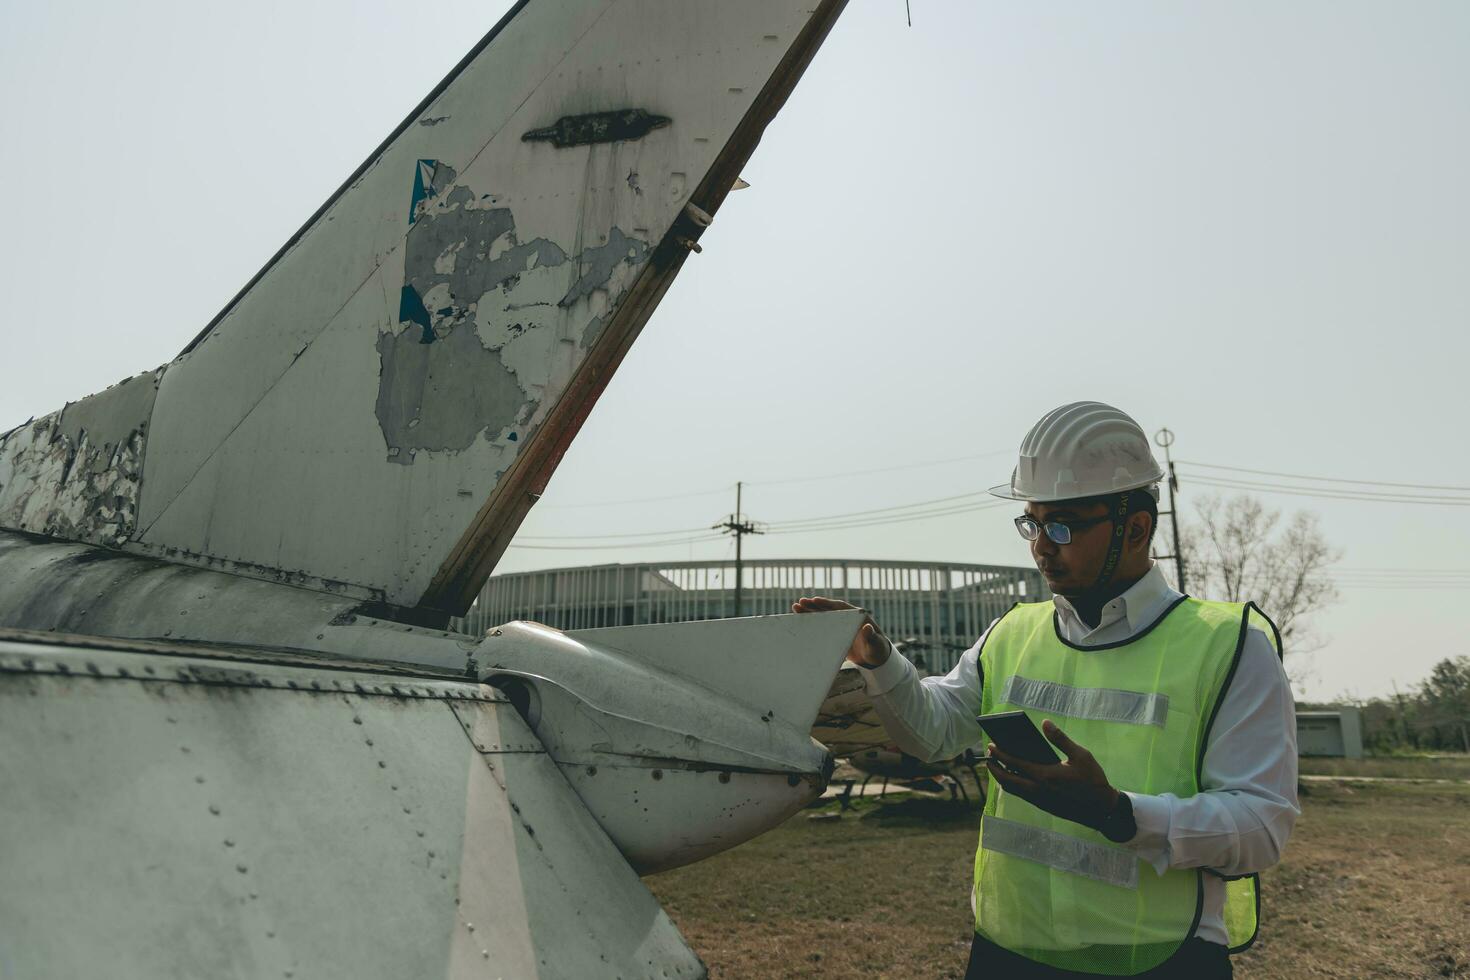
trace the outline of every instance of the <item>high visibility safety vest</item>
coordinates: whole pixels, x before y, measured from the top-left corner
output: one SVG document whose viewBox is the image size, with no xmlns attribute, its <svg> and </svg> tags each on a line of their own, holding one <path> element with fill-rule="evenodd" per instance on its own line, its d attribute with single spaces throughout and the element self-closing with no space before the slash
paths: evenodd
<svg viewBox="0 0 1470 980">
<path fill-rule="evenodd" d="M 1061 638 L 1052 602 L 1016 604 L 992 629 L 981 652 L 983 713 L 1023 709 L 1038 726 L 1048 717 L 1096 757 L 1114 788 L 1145 794 L 1171 793 L 1183 799 L 1197 794 L 1209 730 L 1236 669 L 1249 625 L 1262 626 L 1280 654 L 1280 640 L 1274 626 L 1255 605 L 1212 602 L 1183 597 L 1140 634 L 1123 642 L 1082 648 Z M 973 893 L 977 933 L 1005 949 L 1059 969 L 1106 975 L 1135 975 L 1162 964 L 1196 932 L 1203 906 L 1203 869 L 1171 869 L 1161 876 L 1128 849 L 1077 823 L 1058 818 L 1003 790 L 991 779 L 982 818 Z M 1259 881 L 1252 875 L 1228 880 L 1224 919 L 1232 953 L 1245 949 L 1254 940 L 1259 917 Z"/>
</svg>

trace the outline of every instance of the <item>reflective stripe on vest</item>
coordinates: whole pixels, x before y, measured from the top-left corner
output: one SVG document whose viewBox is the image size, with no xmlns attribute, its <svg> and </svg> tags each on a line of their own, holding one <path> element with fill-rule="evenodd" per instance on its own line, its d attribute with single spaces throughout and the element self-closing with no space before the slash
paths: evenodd
<svg viewBox="0 0 1470 980">
<path fill-rule="evenodd" d="M 1059 637 L 1052 603 L 1018 604 L 994 626 L 981 649 L 982 713 L 1024 709 L 1038 726 L 1049 717 L 1096 757 L 1115 788 L 1147 794 L 1196 795 L 1208 729 L 1235 669 L 1248 624 L 1270 625 L 1252 606 L 1181 599 L 1152 625 L 1127 642 L 1080 648 Z M 991 783 L 987 795 L 976 858 L 974 898 L 977 931 L 996 944 L 1059 969 L 1125 976 L 1144 972 L 1166 961 L 1197 928 L 1204 890 L 1199 869 L 1175 869 L 1159 875 L 1131 851 L 1078 824 L 1054 817 Z M 1232 946 L 1240 946 L 1255 929 L 1255 884 L 1227 888 L 1225 919 Z"/>
<path fill-rule="evenodd" d="M 983 819 L 981 845 L 984 849 L 1010 855 L 1046 865 L 1057 870 L 1087 877 L 1123 888 L 1134 889 L 1138 887 L 1138 861 L 1133 854 L 1121 848 L 1094 843 L 1031 825 L 986 815 Z"/>
<path fill-rule="evenodd" d="M 999 700 L 1025 708 L 1031 708 L 1042 712 L 1084 719 L 1164 726 L 1168 711 L 1168 696 L 1163 694 L 1100 688 L 1080 688 L 1013 675 L 1007 679 Z"/>
</svg>

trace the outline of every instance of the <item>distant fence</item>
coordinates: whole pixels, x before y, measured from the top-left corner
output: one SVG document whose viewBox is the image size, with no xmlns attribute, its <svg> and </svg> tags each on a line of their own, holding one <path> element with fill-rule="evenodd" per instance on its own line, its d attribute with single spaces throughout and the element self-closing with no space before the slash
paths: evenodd
<svg viewBox="0 0 1470 980">
<path fill-rule="evenodd" d="M 821 595 L 842 599 L 869 610 L 887 634 L 932 672 L 946 672 L 989 624 L 1017 601 L 1035 601 L 1051 597 L 1039 573 L 1033 568 L 965 564 L 880 561 L 783 559 L 744 562 L 739 610 L 735 606 L 735 562 L 681 562 L 607 565 L 556 569 L 492 576 L 466 617 L 455 621 L 455 628 L 474 634 L 510 620 L 532 620 L 563 630 L 675 622 L 788 612 L 792 601 L 801 595 Z"/>
</svg>

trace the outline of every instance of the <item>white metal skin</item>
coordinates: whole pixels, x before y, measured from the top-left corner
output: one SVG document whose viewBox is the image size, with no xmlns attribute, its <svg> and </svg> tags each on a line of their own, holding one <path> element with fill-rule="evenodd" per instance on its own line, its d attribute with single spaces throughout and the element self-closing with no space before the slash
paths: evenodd
<svg viewBox="0 0 1470 980">
<path fill-rule="evenodd" d="M 407 977 L 693 977 L 705 974 L 701 964 L 501 693 L 478 683 L 395 677 L 391 690 L 381 675 L 218 660 L 158 652 L 81 649 L 0 639 L 0 842 L 0 976 L 11 978 L 307 977 L 397 980 Z"/>
<path fill-rule="evenodd" d="M 720 160 L 750 153 L 761 127 L 742 129 L 751 112 L 773 113 L 764 93 L 779 69 L 789 89 L 789 57 L 820 42 L 801 33 L 816 20 L 829 25 L 841 3 L 828 0 L 533 0 L 524 4 L 189 348 L 164 367 L 0 437 L 0 526 L 324 589 L 405 608 L 462 612 L 626 348 L 730 186 L 704 201 L 690 200 Z M 515 494 L 499 493 L 522 455 L 532 461 Z M 575 412 L 556 414 L 568 388 L 576 390 Z"/>
<path fill-rule="evenodd" d="M 366 666 L 394 664 L 449 670 L 466 677 L 476 677 L 476 637 L 391 622 L 361 612 L 356 600 L 222 572 L 123 554 L 83 544 L 43 540 L 0 530 L 0 627 L 83 635 L 185 641 L 304 652 L 358 662 Z"/>
<path fill-rule="evenodd" d="M 541 627 L 513 623 L 482 642 L 484 685 L 438 673 L 386 673 L 255 648 L 190 646 L 158 641 L 102 641 L 0 630 L 0 782 L 25 791 L 0 794 L 0 967 L 20 976 L 108 976 L 396 976 L 502 976 L 689 975 L 699 966 L 634 876 L 697 860 L 756 836 L 822 793 L 831 759 L 807 734 L 827 681 L 863 618 L 855 612 L 685 624 L 688 665 L 678 674 Z M 720 687 L 744 672 L 753 680 L 737 697 Z"/>
<path fill-rule="evenodd" d="M 862 617 L 858 612 L 567 634 L 513 623 L 481 639 L 430 628 L 465 610 L 531 504 L 846 0 L 523 0 L 176 360 L 0 436 L 0 977 L 688 977 L 704 970 L 635 875 L 705 857 L 773 826 L 825 788 L 831 759 L 807 730 Z"/>
<path fill-rule="evenodd" d="M 306 590 L 70 544 L 31 541 L 0 531 L 0 627 L 68 635 L 93 630 L 149 641 L 173 641 L 351 665 L 363 669 L 425 671 L 496 683 L 525 694 L 518 705 L 597 819 L 640 873 L 670 868 L 716 853 L 772 827 L 823 791 L 831 769 L 826 750 L 810 736 L 815 718 L 864 614 L 856 610 L 813 616 L 781 616 L 565 632 L 531 624 L 509 623 L 480 639 L 381 620 L 354 612 L 352 603 Z"/>
<path fill-rule="evenodd" d="M 502 684 L 512 677 L 522 683 L 507 688 L 583 801 L 638 871 L 648 873 L 686 864 L 740 843 L 775 825 L 821 794 L 832 771 L 830 755 L 809 733 L 832 676 L 865 615 L 857 610 L 816 617 L 784 616 L 560 633 L 534 624 L 512 624 L 491 632 L 480 652 L 483 675 Z"/>
</svg>

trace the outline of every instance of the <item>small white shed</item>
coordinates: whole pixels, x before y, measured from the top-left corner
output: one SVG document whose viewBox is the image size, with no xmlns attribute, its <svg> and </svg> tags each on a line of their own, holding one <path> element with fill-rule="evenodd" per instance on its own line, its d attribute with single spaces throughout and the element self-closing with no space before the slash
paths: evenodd
<svg viewBox="0 0 1470 980">
<path fill-rule="evenodd" d="M 1298 711 L 1296 715 L 1298 746 L 1299 755 L 1359 758 L 1363 757 L 1361 715 L 1358 707 L 1344 706 L 1330 710 Z"/>
</svg>

